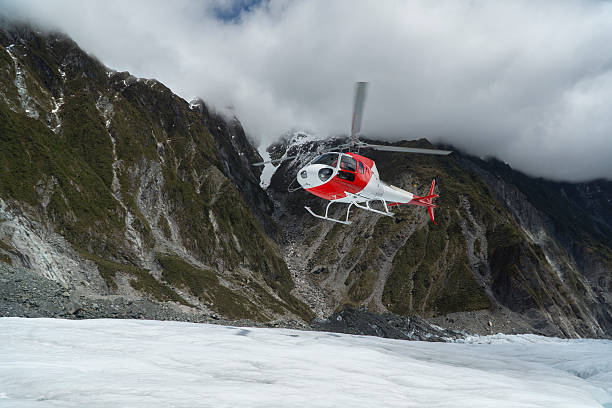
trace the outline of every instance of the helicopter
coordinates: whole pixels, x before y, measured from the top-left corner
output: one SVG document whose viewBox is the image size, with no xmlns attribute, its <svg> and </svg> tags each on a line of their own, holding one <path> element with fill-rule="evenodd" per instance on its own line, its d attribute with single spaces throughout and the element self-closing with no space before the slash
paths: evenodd
<svg viewBox="0 0 612 408">
<path fill-rule="evenodd" d="M 394 213 L 389 210 L 390 207 L 406 204 L 426 207 L 431 221 L 436 225 L 433 209 L 437 207 L 432 200 L 440 195 L 434 193 L 435 179 L 432 181 L 428 195 L 420 196 L 384 182 L 380 178 L 378 170 L 373 160 L 359 154 L 361 149 L 369 149 L 385 151 L 440 155 L 449 155 L 452 151 L 434 149 L 412 148 L 369 144 L 359 140 L 363 112 L 368 82 L 357 82 L 355 88 L 351 132 L 349 142 L 325 151 L 319 156 L 312 160 L 298 171 L 296 177 L 297 181 L 303 189 L 314 195 L 329 201 L 324 215 L 316 214 L 309 206 L 304 207 L 312 216 L 329 221 L 350 225 L 349 217 L 352 206 L 386 216 L 393 217 Z M 332 203 L 343 203 L 348 205 L 345 219 L 337 219 L 329 216 L 329 209 Z M 298 155 L 251 164 L 255 166 L 262 166 L 268 163 L 275 163 L 296 158 Z M 376 209 L 370 205 L 375 202 L 381 202 L 383 210 Z"/>
</svg>

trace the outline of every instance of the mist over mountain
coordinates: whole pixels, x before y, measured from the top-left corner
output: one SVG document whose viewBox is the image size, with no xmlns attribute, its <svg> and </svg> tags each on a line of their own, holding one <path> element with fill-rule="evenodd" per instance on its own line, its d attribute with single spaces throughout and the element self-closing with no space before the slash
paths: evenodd
<svg viewBox="0 0 612 408">
<path fill-rule="evenodd" d="M 399 208 L 394 219 L 356 210 L 352 226 L 330 224 L 310 217 L 303 206 L 321 207 L 322 201 L 302 191 L 286 192 L 299 167 L 337 140 L 311 141 L 302 132 L 289 133 L 268 148 L 270 157 L 299 156 L 274 168 L 267 191 L 260 187 L 261 171 L 250 164 L 262 160 L 237 117 L 218 114 L 201 99 L 186 101 L 157 80 L 140 78 L 108 68 L 66 36 L 2 20 L 0 27 L 0 196 L 0 314 L 10 316 L 115 317 L 234 322 L 312 328 L 404 338 L 442 339 L 461 335 L 458 330 L 476 333 L 533 333 L 564 337 L 608 337 L 612 336 L 612 182 L 602 180 L 588 183 L 553 182 L 528 176 L 497 160 L 483 160 L 461 151 L 444 158 L 373 152 L 383 180 L 421 194 L 434 177 L 437 181 L 439 227 L 431 225 L 423 208 Z M 425 147 L 432 143 L 422 139 L 398 144 Z M 446 333 L 427 322 L 449 329 Z"/>
<path fill-rule="evenodd" d="M 346 133 L 350 125 L 352 85 L 356 80 L 372 82 L 363 127 L 364 134 L 375 139 L 393 141 L 426 138 L 433 142 L 446 142 L 480 157 L 494 156 L 529 175 L 564 181 L 586 181 L 612 178 L 611 118 L 608 107 L 612 104 L 611 50 L 608 44 L 612 34 L 612 4 L 602 0 L 548 0 L 536 2 L 524 0 L 507 3 L 484 1 L 457 2 L 453 0 L 396 2 L 381 5 L 366 1 L 213 1 L 199 2 L 125 1 L 85 2 L 70 1 L 1 0 L 0 12 L 67 33 L 85 49 L 118 71 L 129 71 L 137 77 L 157 78 L 185 100 L 199 95 L 218 110 L 232 109 L 253 138 L 266 146 L 289 128 L 309 129 L 322 135 Z"/>
</svg>

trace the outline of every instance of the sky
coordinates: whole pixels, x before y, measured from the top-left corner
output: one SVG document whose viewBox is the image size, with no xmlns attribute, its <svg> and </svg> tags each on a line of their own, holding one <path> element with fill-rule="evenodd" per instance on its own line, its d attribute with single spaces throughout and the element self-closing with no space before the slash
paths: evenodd
<svg viewBox="0 0 612 408">
<path fill-rule="evenodd" d="M 135 76 L 159 79 L 185 100 L 200 97 L 218 111 L 230 110 L 240 119 L 251 138 L 265 146 L 289 129 L 301 129 L 324 135 L 346 134 L 350 130 L 353 90 L 355 81 L 370 81 L 370 85 L 363 118 L 362 135 L 379 140 L 410 140 L 424 137 L 433 142 L 448 143 L 479 157 L 495 156 L 527 174 L 564 181 L 584 181 L 596 178 L 612 178 L 612 2 L 597 0 L 518 0 L 506 2 L 479 0 L 424 0 L 375 2 L 367 0 L 266 0 L 152 1 L 0 0 L 0 13 L 34 22 L 45 28 L 62 30 L 111 69 L 130 72 Z"/>
</svg>

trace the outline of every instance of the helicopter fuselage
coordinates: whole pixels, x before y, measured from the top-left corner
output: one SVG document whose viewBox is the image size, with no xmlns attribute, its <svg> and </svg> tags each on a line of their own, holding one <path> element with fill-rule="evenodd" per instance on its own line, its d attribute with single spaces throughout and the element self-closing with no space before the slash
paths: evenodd
<svg viewBox="0 0 612 408">
<path fill-rule="evenodd" d="M 366 157 L 353 153 L 326 153 L 308 164 L 298 171 L 297 180 L 304 189 L 312 194 L 327 200 L 342 203 L 359 203 L 383 200 L 391 205 L 398 204 L 409 204 L 415 196 L 409 192 L 381 181 L 374 161 Z"/>
<path fill-rule="evenodd" d="M 388 207 L 403 204 L 409 204 L 426 207 L 431 221 L 435 224 L 433 208 L 438 207 L 432 202 L 438 195 L 434 194 L 435 178 L 432 182 L 427 195 L 421 197 L 397 187 L 387 184 L 380 180 L 379 174 L 374 161 L 366 157 L 350 152 L 329 152 L 318 157 L 299 170 L 297 174 L 297 180 L 301 187 L 312 194 L 329 201 L 323 215 L 317 214 L 309 206 L 304 207 L 314 217 L 344 224 L 350 224 L 349 217 L 351 206 L 387 216 L 394 216 Z M 366 148 L 385 151 L 442 155 L 449 155 L 451 151 L 432 149 L 370 144 L 359 140 L 360 129 L 367 86 L 367 82 L 357 82 L 355 91 L 350 139 L 350 143 L 335 147 L 341 150 L 346 148 L 353 149 Z M 344 220 L 336 219 L 329 216 L 329 208 L 332 203 L 348 203 L 346 216 Z M 286 155 L 281 158 L 262 162 L 252 163 L 256 166 L 296 159 L 299 155 Z M 372 202 L 381 202 L 383 210 L 371 207 Z M 289 192 L 293 191 L 290 184 Z"/>
</svg>

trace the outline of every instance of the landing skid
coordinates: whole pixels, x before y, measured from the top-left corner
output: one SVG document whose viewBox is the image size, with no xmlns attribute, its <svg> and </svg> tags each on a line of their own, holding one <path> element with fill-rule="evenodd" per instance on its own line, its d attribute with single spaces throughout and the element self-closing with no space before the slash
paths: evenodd
<svg viewBox="0 0 612 408">
<path fill-rule="evenodd" d="M 370 207 L 369 203 L 374 200 L 369 200 L 371 201 L 366 201 L 366 205 L 364 206 L 355 202 L 356 203 L 353 203 L 356 207 L 369 211 L 379 214 L 392 217 L 394 216 L 394 213 L 390 212 L 388 208 L 387 204 L 385 200 L 375 200 L 376 201 L 381 201 L 383 204 L 385 211 L 382 211 L 374 209 Z"/>
<path fill-rule="evenodd" d="M 330 206 L 333 202 L 334 201 L 330 201 L 326 207 L 325 216 L 322 216 L 315 213 L 313 211 L 310 207 L 306 206 L 305 207 L 306 210 L 312 215 L 317 218 L 318 218 L 339 223 L 347 225 L 349 225 L 352 223 L 347 219 L 349 218 L 350 208 L 353 203 L 350 204 L 347 210 L 346 220 L 344 221 L 328 217 L 328 211 Z"/>
<path fill-rule="evenodd" d="M 305 209 L 314 217 L 347 225 L 351 225 L 351 221 L 348 220 L 349 218 L 351 206 L 355 205 L 356 207 L 379 214 L 391 217 L 393 217 L 395 213 L 389 212 L 387 204 L 385 200 L 369 200 L 365 202 L 365 206 L 360 204 L 356 202 L 350 202 L 347 211 L 345 220 L 341 220 L 329 217 L 328 214 L 329 208 L 335 201 L 330 201 L 326 207 L 325 214 L 324 216 L 316 214 L 310 207 L 306 206 L 305 205 Z M 370 207 L 370 201 L 382 201 L 385 211 L 381 211 Z"/>
</svg>

